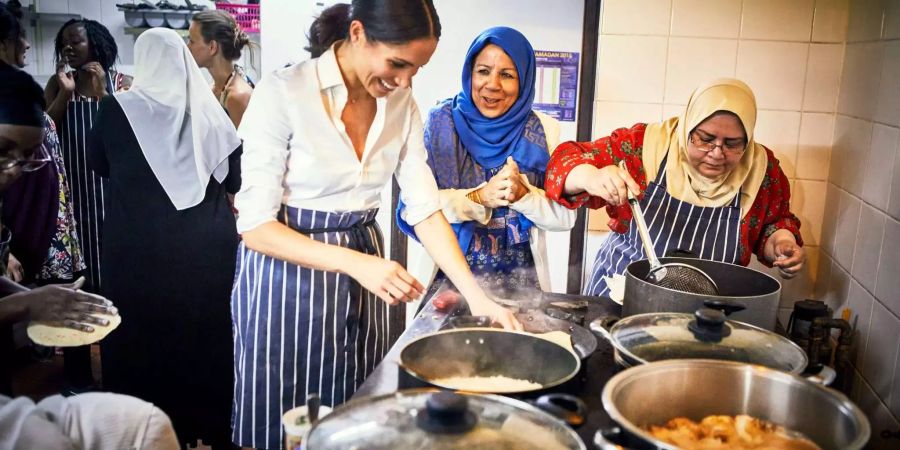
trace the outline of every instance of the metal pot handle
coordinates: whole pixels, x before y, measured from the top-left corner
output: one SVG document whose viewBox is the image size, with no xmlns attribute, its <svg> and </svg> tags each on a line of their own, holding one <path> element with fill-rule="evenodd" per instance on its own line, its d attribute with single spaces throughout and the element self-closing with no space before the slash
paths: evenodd
<svg viewBox="0 0 900 450">
<path fill-rule="evenodd" d="M 558 393 L 550 393 L 539 397 L 531 403 L 536 407 L 562 420 L 571 427 L 576 428 L 584 424 L 587 418 L 588 412 L 586 404 L 580 399 L 570 394 Z"/>
<path fill-rule="evenodd" d="M 630 450 L 629 448 L 615 443 L 615 441 L 621 439 L 623 432 L 618 426 L 605 429 L 599 429 L 594 436 L 593 443 L 598 450 Z"/>
<path fill-rule="evenodd" d="M 603 338 L 612 343 L 613 341 L 612 335 L 610 333 L 610 329 L 622 318 L 612 315 L 598 317 L 589 324 L 590 330 L 597 336 Z"/>
</svg>

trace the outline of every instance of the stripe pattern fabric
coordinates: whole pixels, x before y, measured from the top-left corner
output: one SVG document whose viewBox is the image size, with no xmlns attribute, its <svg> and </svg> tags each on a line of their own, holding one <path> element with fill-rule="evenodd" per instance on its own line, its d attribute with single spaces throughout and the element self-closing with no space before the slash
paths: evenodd
<svg viewBox="0 0 900 450">
<path fill-rule="evenodd" d="M 348 400 L 389 350 L 391 344 L 388 305 L 347 275 L 298 266 L 252 250 L 240 243 L 232 299 L 235 380 L 232 422 L 233 440 L 237 445 L 262 449 L 280 449 L 283 443 L 281 417 L 286 410 L 305 404 L 307 395 L 318 393 L 324 405 L 335 406 Z M 279 221 L 319 242 L 345 247 L 379 256 L 383 254 L 383 237 L 374 219 L 377 209 L 358 212 L 324 212 L 281 206 Z M 356 237 L 361 231 L 367 234 L 366 241 L 373 244 L 369 250 Z M 324 229 L 337 231 L 315 232 Z"/>
<path fill-rule="evenodd" d="M 104 184 L 102 178 L 89 168 L 87 162 L 87 139 L 99 107 L 99 101 L 93 98 L 80 96 L 74 96 L 68 103 L 64 123 L 59 127 L 60 139 L 60 146 L 68 179 L 71 194 L 76 230 L 81 242 L 84 261 L 87 267 L 86 276 L 88 284 L 84 289 L 94 292 L 100 292 L 101 286 L 100 263 L 102 230 L 104 213 Z"/>
<path fill-rule="evenodd" d="M 666 192 L 666 160 L 663 159 L 656 182 L 649 182 L 640 203 L 656 255 L 661 257 L 671 250 L 687 250 L 702 259 L 738 264 L 741 257 L 739 250 L 741 215 L 738 193 L 730 204 L 720 207 L 700 207 L 677 199 Z M 609 288 L 604 278 L 623 273 L 630 263 L 647 258 L 634 219 L 631 219 L 627 233 L 611 232 L 598 251 L 589 280 L 583 290 L 584 295 L 604 296 L 609 294 Z"/>
</svg>

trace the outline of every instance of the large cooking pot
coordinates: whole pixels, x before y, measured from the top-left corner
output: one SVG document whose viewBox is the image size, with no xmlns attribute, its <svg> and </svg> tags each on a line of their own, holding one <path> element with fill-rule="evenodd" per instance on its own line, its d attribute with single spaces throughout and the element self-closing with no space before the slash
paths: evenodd
<svg viewBox="0 0 900 450">
<path fill-rule="evenodd" d="M 506 393 L 523 393 L 544 389 L 562 384 L 578 373 L 582 362 L 573 350 L 553 341 L 527 333 L 488 328 L 465 328 L 440 331 L 424 335 L 406 344 L 401 351 L 399 365 L 407 373 L 429 384 L 449 389 L 460 389 L 460 387 L 446 384 L 440 380 L 455 377 L 490 377 L 499 376 L 536 383 L 534 387 L 509 389 L 478 389 L 477 392 Z"/>
<path fill-rule="evenodd" d="M 625 289 L 622 312 L 623 317 L 644 313 L 657 312 L 678 312 L 691 313 L 704 306 L 704 303 L 715 302 L 731 312 L 730 318 L 755 325 L 765 329 L 774 331 L 777 319 L 777 314 L 781 293 L 781 285 L 778 280 L 766 274 L 742 266 L 714 261 L 691 258 L 666 257 L 659 260 L 664 264 L 675 262 L 686 264 L 696 267 L 708 274 L 718 284 L 719 296 L 713 296 L 694 294 L 661 287 L 645 280 L 651 266 L 647 260 L 639 260 L 628 265 L 625 271 Z"/>
<path fill-rule="evenodd" d="M 403 390 L 382 396 L 354 399 L 340 406 L 313 426 L 304 445 L 305 450 L 331 450 L 360 449 L 375 450 L 420 449 L 439 450 L 452 449 L 475 450 L 584 450 L 585 446 L 576 433 L 559 419 L 527 403 L 502 396 L 440 392 L 432 389 Z"/>
<path fill-rule="evenodd" d="M 591 330 L 609 341 L 615 349 L 615 361 L 625 368 L 656 361 L 675 359 L 716 359 L 755 364 L 790 373 L 801 374 L 806 368 L 809 359 L 803 349 L 788 339 L 777 334 L 749 324 L 726 319 L 721 311 L 703 308 L 691 314 L 679 313 L 647 313 L 627 317 L 609 324 L 602 317 L 591 323 Z"/>
<path fill-rule="evenodd" d="M 745 414 L 780 425 L 791 431 L 801 433 L 824 450 L 855 450 L 863 448 L 870 436 L 870 425 L 862 411 L 842 394 L 792 374 L 770 370 L 764 367 L 727 361 L 699 360 L 672 360 L 651 363 L 631 368 L 617 374 L 607 382 L 602 393 L 602 401 L 606 412 L 620 427 L 598 433 L 594 442 L 601 448 L 613 448 L 609 442 L 629 441 L 628 447 L 637 448 L 677 449 L 673 446 L 656 439 L 640 427 L 651 425 L 661 425 L 676 417 L 684 417 L 696 421 L 711 415 L 732 415 Z"/>
</svg>

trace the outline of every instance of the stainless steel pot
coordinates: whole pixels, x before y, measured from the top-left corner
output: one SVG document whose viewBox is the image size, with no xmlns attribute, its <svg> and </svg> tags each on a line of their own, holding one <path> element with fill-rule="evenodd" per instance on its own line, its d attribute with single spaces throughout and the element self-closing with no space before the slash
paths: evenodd
<svg viewBox="0 0 900 450">
<path fill-rule="evenodd" d="M 648 260 L 640 260 L 629 264 L 625 271 L 625 289 L 622 313 L 623 317 L 650 312 L 678 312 L 691 313 L 700 308 L 704 307 L 704 303 L 717 302 L 720 308 L 732 313 L 729 318 L 774 331 L 777 319 L 777 312 L 781 294 L 781 285 L 778 280 L 766 274 L 742 266 L 693 258 L 659 258 L 663 264 L 676 262 L 690 265 L 698 268 L 709 275 L 718 285 L 719 296 L 693 294 L 662 287 L 646 281 L 650 266 Z"/>
<path fill-rule="evenodd" d="M 870 425 L 861 410 L 842 394 L 794 375 L 753 365 L 724 361 L 700 360 L 671 360 L 637 366 L 621 372 L 608 381 L 602 393 L 602 400 L 605 410 L 620 427 L 620 433 L 607 431 L 598 433 L 595 442 L 600 448 L 607 448 L 610 438 L 637 441 L 650 448 L 677 449 L 654 438 L 640 427 L 655 424 L 661 425 L 676 417 L 684 417 L 697 421 L 709 415 L 732 415 L 745 414 L 772 422 L 804 435 L 824 450 L 854 450 L 863 448 L 870 436 Z"/>
</svg>

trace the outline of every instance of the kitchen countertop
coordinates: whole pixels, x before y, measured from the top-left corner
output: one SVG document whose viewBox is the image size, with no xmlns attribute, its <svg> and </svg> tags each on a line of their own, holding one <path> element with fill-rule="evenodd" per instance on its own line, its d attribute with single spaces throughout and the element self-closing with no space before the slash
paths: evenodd
<svg viewBox="0 0 900 450">
<path fill-rule="evenodd" d="M 607 428 L 613 425 L 602 406 L 601 393 L 605 384 L 618 370 L 614 361 L 612 346 L 603 339 L 599 339 L 597 350 L 582 362 L 583 367 L 579 373 L 580 381 L 565 383 L 571 386 L 567 391 L 581 399 L 587 405 L 589 413 L 586 422 L 576 430 L 588 448 L 593 448 L 591 442 L 596 431 L 601 428 Z M 356 392 L 354 398 L 368 396 L 388 394 L 396 391 L 400 382 L 399 356 L 406 343 L 420 336 L 439 330 L 456 311 L 439 311 L 429 299 L 427 303 L 389 351 L 382 362 L 378 365 Z M 562 294 L 544 294 L 546 301 L 589 300 L 588 309 L 585 315 L 585 326 L 595 318 L 607 315 L 619 315 L 622 307 L 606 297 L 586 297 Z"/>
</svg>

